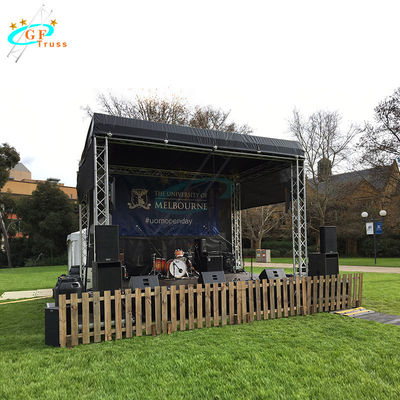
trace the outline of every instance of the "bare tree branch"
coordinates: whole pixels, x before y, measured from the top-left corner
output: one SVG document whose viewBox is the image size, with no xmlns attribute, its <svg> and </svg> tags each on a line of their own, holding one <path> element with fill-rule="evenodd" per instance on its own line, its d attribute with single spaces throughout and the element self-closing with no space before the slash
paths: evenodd
<svg viewBox="0 0 400 400">
<path fill-rule="evenodd" d="M 239 125 L 229 120 L 230 112 L 210 106 L 201 107 L 197 105 L 192 107 L 188 105 L 185 99 L 177 96 L 173 96 L 169 98 L 162 98 L 157 95 L 145 97 L 137 95 L 134 100 L 129 100 L 117 97 L 108 92 L 108 94 L 100 93 L 97 97 L 97 102 L 102 112 L 112 115 L 164 123 L 190 126 L 199 128 L 246 134 L 252 133 L 252 129 L 247 125 Z M 87 106 L 82 109 L 91 117 L 95 111 L 89 106 Z"/>
</svg>

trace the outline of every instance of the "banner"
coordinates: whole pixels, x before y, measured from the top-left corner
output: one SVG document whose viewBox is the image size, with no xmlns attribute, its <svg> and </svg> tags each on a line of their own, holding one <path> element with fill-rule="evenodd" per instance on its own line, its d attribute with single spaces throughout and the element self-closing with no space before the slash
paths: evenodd
<svg viewBox="0 0 400 400">
<path fill-rule="evenodd" d="M 367 222 L 366 225 L 366 234 L 369 235 L 373 235 L 374 233 L 374 223 L 372 222 Z"/>
<path fill-rule="evenodd" d="M 218 220 L 219 198 L 230 198 L 232 186 L 231 181 L 222 178 L 213 180 L 208 179 L 188 180 L 117 175 L 114 182 L 114 202 L 112 214 L 112 223 L 120 226 L 120 236 L 206 236 L 219 234 Z"/>
</svg>

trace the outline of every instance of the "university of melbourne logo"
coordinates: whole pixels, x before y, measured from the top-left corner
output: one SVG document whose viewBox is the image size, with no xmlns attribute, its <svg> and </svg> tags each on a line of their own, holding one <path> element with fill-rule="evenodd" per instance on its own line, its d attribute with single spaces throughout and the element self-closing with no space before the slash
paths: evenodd
<svg viewBox="0 0 400 400">
<path fill-rule="evenodd" d="M 150 209 L 151 205 L 148 200 L 148 190 L 146 189 L 131 189 L 131 201 L 127 203 L 129 208 L 131 209 L 142 208 L 146 210 Z"/>
</svg>

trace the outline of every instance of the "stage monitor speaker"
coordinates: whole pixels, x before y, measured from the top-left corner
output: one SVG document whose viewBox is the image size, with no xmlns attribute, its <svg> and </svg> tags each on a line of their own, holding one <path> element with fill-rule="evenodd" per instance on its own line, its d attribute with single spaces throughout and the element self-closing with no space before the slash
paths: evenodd
<svg viewBox="0 0 400 400">
<path fill-rule="evenodd" d="M 339 274 L 339 268 L 338 253 L 309 253 L 309 276 L 318 276 L 335 275 Z"/>
<path fill-rule="evenodd" d="M 285 275 L 284 269 L 280 268 L 282 269 L 265 269 L 260 273 L 259 278 L 261 280 L 267 279 L 269 280 L 286 278 L 286 273 Z"/>
<path fill-rule="evenodd" d="M 100 263 L 105 262 L 115 262 L 120 260 L 119 241 L 119 225 L 95 225 L 95 240 L 96 262 Z"/>
<path fill-rule="evenodd" d="M 93 263 L 92 275 L 93 277 L 93 289 L 101 291 L 108 290 L 114 290 L 122 288 L 122 270 L 120 261 L 116 262 L 97 262 Z"/>
<path fill-rule="evenodd" d="M 319 228 L 320 232 L 320 252 L 323 253 L 336 253 L 337 251 L 337 243 L 336 226 L 322 226 Z"/>
<path fill-rule="evenodd" d="M 141 276 L 132 276 L 130 279 L 129 283 L 129 287 L 133 290 L 137 288 L 144 289 L 147 287 L 149 287 L 153 288 L 157 286 L 160 286 L 159 282 L 158 275 L 143 275 Z"/>
<path fill-rule="evenodd" d="M 208 284 L 219 283 L 226 282 L 226 280 L 225 275 L 223 271 L 215 271 L 213 272 L 201 272 L 201 275 L 199 279 L 199 283 Z"/>
</svg>

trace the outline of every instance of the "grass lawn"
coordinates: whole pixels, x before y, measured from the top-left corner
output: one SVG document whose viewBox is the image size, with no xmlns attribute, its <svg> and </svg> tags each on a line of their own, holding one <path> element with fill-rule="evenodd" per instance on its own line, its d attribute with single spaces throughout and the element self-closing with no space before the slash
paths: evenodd
<svg viewBox="0 0 400 400">
<path fill-rule="evenodd" d="M 142 337 L 98 344 L 82 345 L 69 349 L 51 348 L 44 345 L 44 299 L 32 302 L 4 305 L 0 305 L 0 398 L 5 399 L 228 399 L 244 398 L 253 399 L 400 399 L 400 327 L 386 325 L 328 314 L 254 322 L 253 324 L 195 330 L 154 337 Z"/>
<path fill-rule="evenodd" d="M 67 273 L 67 266 L 47 266 L 45 267 L 35 267 L 9 268 L 0 269 L 0 295 L 5 291 L 31 290 L 51 288 L 55 286 L 58 276 L 64 273 Z"/>
<path fill-rule="evenodd" d="M 44 345 L 44 307 L 47 300 L 41 299 L 30 302 L 0 305 L 0 399 L 159 399 L 230 399 L 234 398 L 265 399 L 400 399 L 400 327 L 343 317 L 326 313 L 309 316 L 255 322 L 251 324 L 188 331 L 154 337 L 141 337 L 105 343 L 78 346 L 71 349 L 50 348 Z M 400 315 L 400 274 L 364 273 L 363 304 L 375 310 Z M 13 270 L 0 270 L 1 290 L 15 290 L 54 286 L 56 277 L 65 271 L 67 267 L 32 267 Z"/>
<path fill-rule="evenodd" d="M 377 264 L 374 263 L 374 258 L 365 258 L 339 257 L 339 265 L 360 266 L 371 266 L 394 267 L 400 267 L 400 258 L 377 258 Z M 281 263 L 292 264 L 294 259 L 290 258 L 271 258 L 272 263 Z M 250 262 L 251 258 L 246 258 L 245 261 Z M 252 260 L 255 262 L 255 259 Z"/>
<path fill-rule="evenodd" d="M 400 274 L 376 273 L 369 273 L 363 273 L 363 306 L 370 308 L 374 311 L 400 315 Z M 264 268 L 258 267 L 254 267 L 253 272 L 258 274 L 261 273 Z M 292 269 L 285 268 L 285 273 L 293 273 Z M 250 272 L 250 267 L 246 267 L 246 271 Z"/>
</svg>

